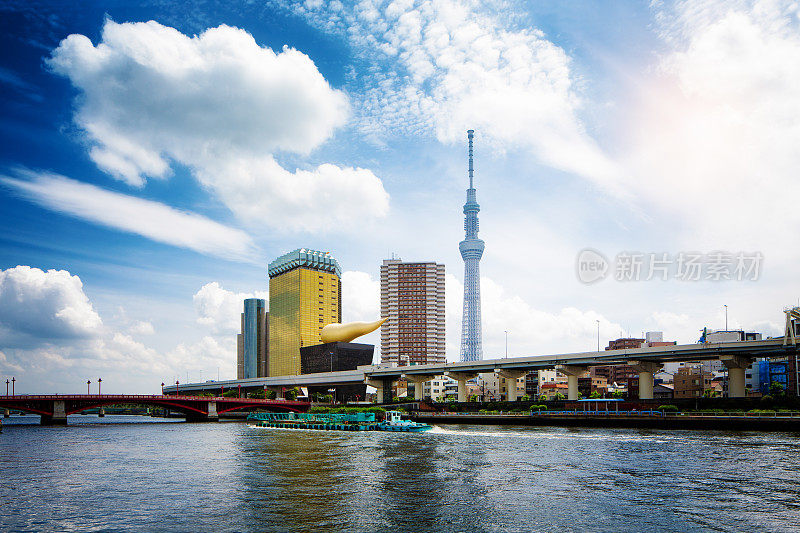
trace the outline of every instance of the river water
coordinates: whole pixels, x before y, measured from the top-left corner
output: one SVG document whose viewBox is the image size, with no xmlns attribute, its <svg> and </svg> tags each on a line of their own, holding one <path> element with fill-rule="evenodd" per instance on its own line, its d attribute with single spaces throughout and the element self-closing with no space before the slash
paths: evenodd
<svg viewBox="0 0 800 533">
<path fill-rule="evenodd" d="M 251 428 L 244 422 L 197 423 L 132 416 L 85 416 L 72 416 L 68 427 L 40 427 L 34 416 L 7 418 L 0 439 L 0 531 L 122 530 L 127 531 L 637 531 L 800 531 L 800 435 L 778 433 L 468 426 L 438 426 L 426 434 L 356 433 Z"/>
</svg>

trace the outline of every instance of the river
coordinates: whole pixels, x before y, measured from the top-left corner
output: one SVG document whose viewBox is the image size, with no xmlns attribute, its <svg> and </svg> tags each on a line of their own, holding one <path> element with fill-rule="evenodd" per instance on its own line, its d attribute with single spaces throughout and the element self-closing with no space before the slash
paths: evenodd
<svg viewBox="0 0 800 533">
<path fill-rule="evenodd" d="M 797 531 L 800 520 L 800 435 L 779 433 L 467 426 L 438 426 L 426 434 L 356 433 L 251 428 L 244 422 L 195 423 L 134 416 L 71 416 L 67 427 L 40 427 L 36 416 L 6 418 L 0 441 L 0 531 L 340 531 Z"/>
</svg>

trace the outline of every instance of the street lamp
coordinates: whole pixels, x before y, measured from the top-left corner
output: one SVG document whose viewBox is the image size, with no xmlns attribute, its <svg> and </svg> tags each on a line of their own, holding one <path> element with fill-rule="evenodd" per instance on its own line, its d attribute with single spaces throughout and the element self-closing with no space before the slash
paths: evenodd
<svg viewBox="0 0 800 533">
<path fill-rule="evenodd" d="M 164 395 L 164 391 L 163 391 L 165 384 L 164 382 L 161 382 L 161 393 L 162 397 Z"/>
<path fill-rule="evenodd" d="M 597 326 L 597 352 L 600 352 L 600 323 L 599 319 L 596 320 Z"/>
<path fill-rule="evenodd" d="M 328 353 L 330 361 L 330 372 L 333 372 L 332 367 L 332 365 L 333 351 L 329 351 Z"/>
<path fill-rule="evenodd" d="M 505 335 L 505 358 L 508 358 L 508 331 L 506 330 L 504 331 Z"/>
<path fill-rule="evenodd" d="M 180 381 L 176 380 L 176 396 L 178 395 L 179 391 L 179 382 Z"/>
<path fill-rule="evenodd" d="M 728 305 L 726 304 L 724 305 L 725 311 L 725 330 L 727 333 L 728 329 Z"/>
<path fill-rule="evenodd" d="M 100 378 L 99 377 L 97 381 L 98 385 L 98 395 L 101 395 L 101 387 L 102 379 Z"/>
<path fill-rule="evenodd" d="M 6 382 L 7 388 L 6 396 L 8 396 L 9 390 L 9 386 L 10 382 L 7 378 Z"/>
<path fill-rule="evenodd" d="M 90 385 L 91 381 L 89 380 L 87 380 L 87 395 L 91 394 L 90 393 Z"/>
<path fill-rule="evenodd" d="M 12 396 L 15 396 L 14 383 L 15 385 L 15 377 L 12 377 L 11 381 L 12 385 Z"/>
</svg>

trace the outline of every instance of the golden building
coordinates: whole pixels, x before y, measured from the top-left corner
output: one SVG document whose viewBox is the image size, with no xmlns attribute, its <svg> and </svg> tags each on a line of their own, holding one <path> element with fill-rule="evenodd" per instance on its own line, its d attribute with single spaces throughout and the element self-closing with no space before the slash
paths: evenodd
<svg viewBox="0 0 800 533">
<path fill-rule="evenodd" d="M 325 325 L 341 322 L 341 293 L 340 268 L 337 262 L 329 253 L 305 249 L 297 249 L 278 258 L 269 264 L 269 325 L 268 376 L 296 375 L 301 373 L 300 347 L 321 344 L 320 332 Z"/>
</svg>

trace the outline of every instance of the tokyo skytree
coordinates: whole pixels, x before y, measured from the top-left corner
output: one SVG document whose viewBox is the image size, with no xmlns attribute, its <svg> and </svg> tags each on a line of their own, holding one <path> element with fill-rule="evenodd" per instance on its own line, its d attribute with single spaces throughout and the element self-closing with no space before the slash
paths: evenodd
<svg viewBox="0 0 800 533">
<path fill-rule="evenodd" d="M 482 360 L 481 298 L 480 293 L 480 272 L 479 263 L 484 250 L 484 242 L 478 238 L 479 224 L 478 219 L 479 205 L 476 200 L 476 190 L 473 185 L 473 142 L 474 130 L 468 130 L 469 156 L 469 189 L 467 189 L 467 200 L 463 209 L 465 216 L 464 228 L 466 235 L 464 240 L 459 243 L 460 252 L 465 264 L 463 313 L 460 361 L 475 361 Z"/>
</svg>

